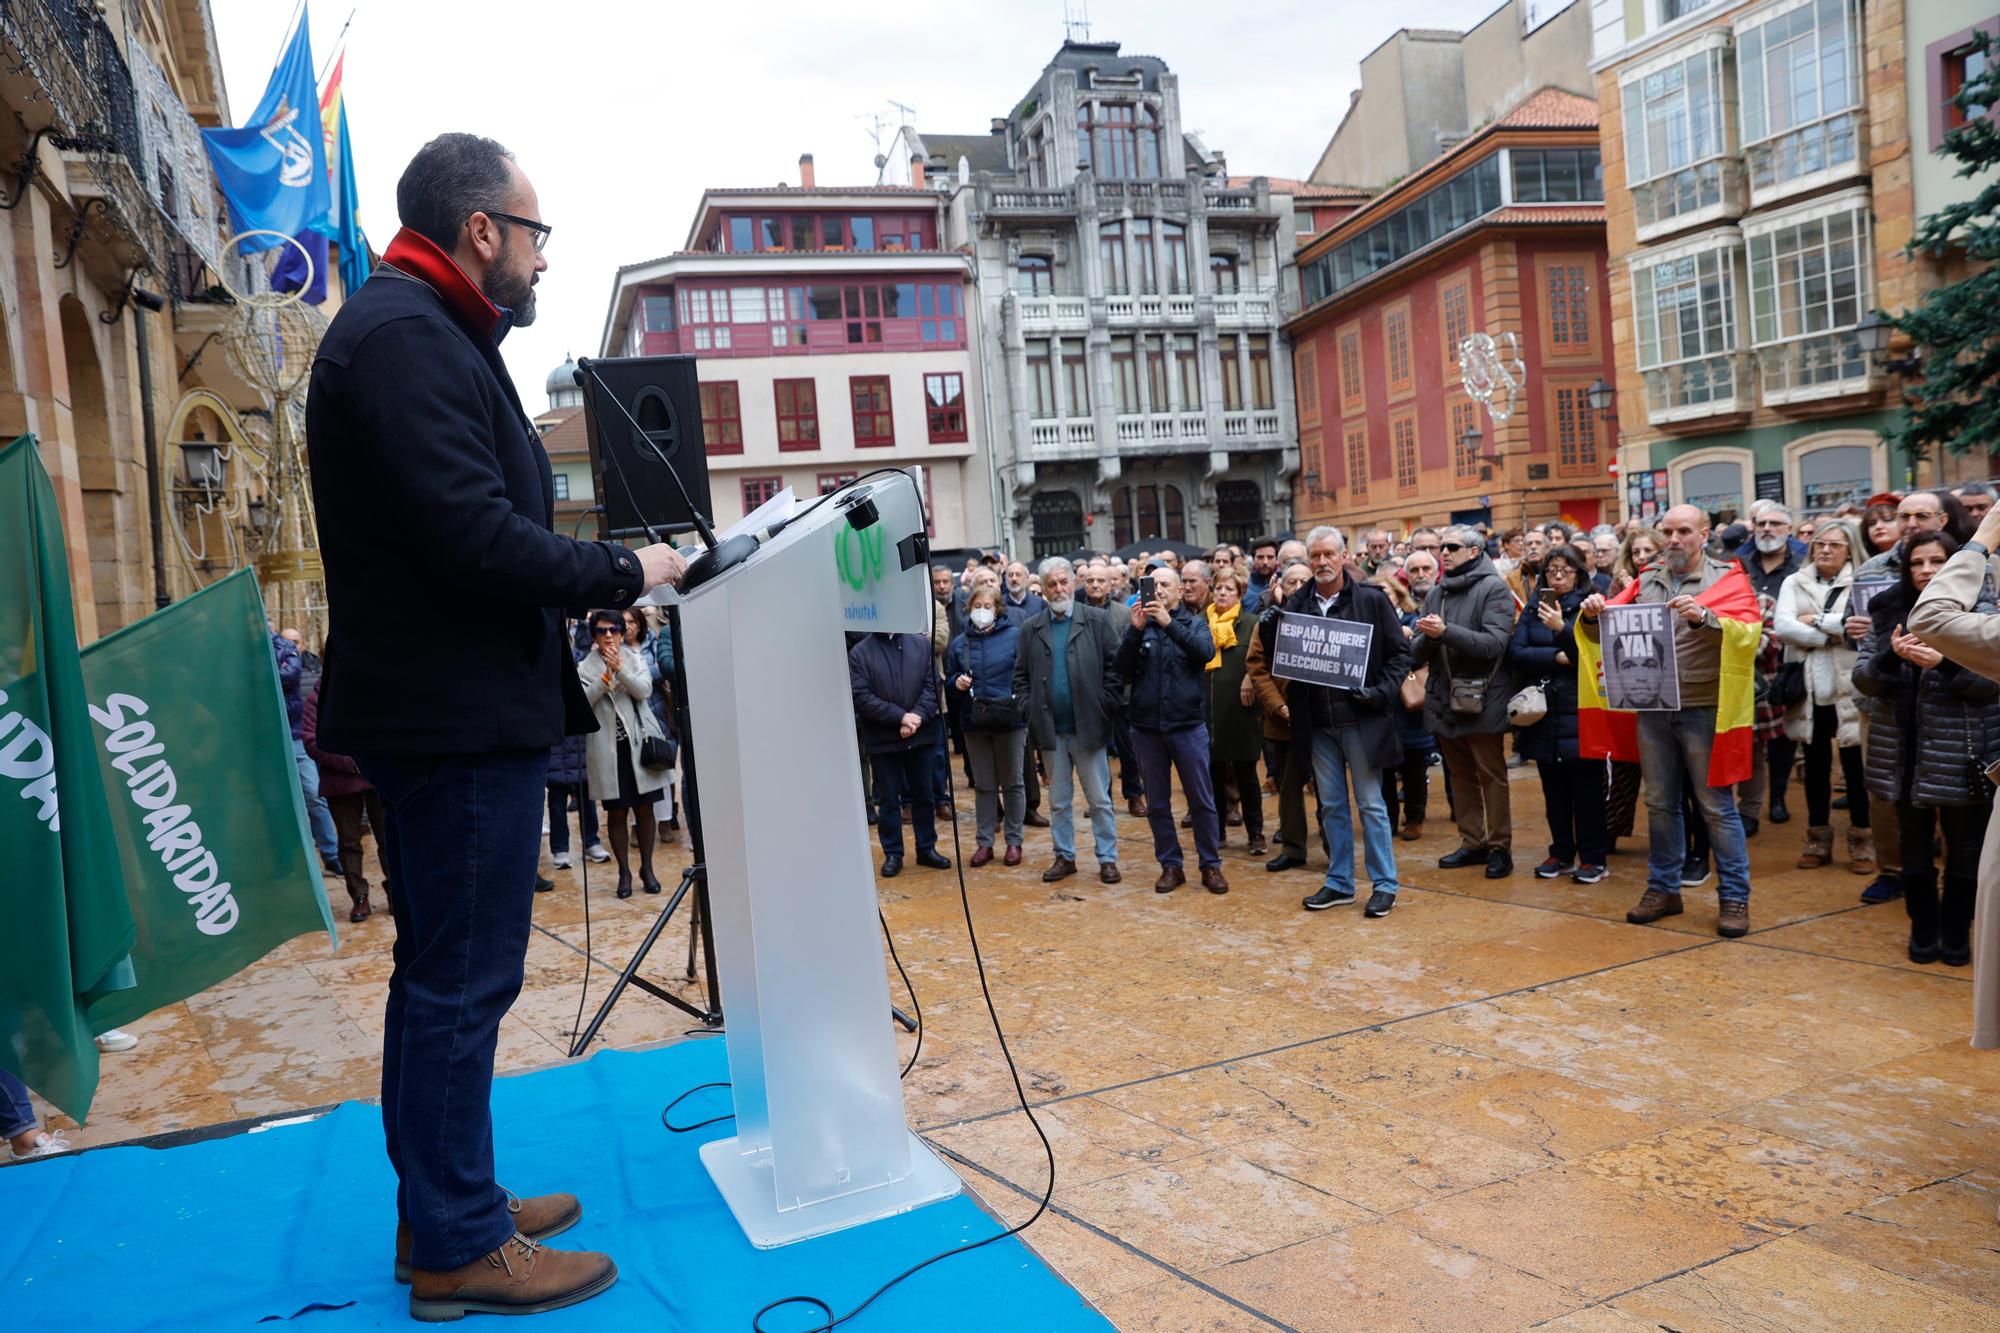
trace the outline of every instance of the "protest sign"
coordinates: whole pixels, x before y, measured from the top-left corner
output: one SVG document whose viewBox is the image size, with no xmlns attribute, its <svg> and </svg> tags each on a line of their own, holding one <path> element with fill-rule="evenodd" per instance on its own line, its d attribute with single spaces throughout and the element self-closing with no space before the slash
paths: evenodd
<svg viewBox="0 0 2000 1333">
<path fill-rule="evenodd" d="M 1680 708 L 1680 692 L 1674 642 L 1674 616 L 1664 604 L 1632 604 L 1606 607 L 1599 620 L 1607 703 L 1613 709 L 1644 711 L 1671 711 Z"/>
<path fill-rule="evenodd" d="M 1364 686 L 1374 627 L 1365 623 L 1284 612 L 1278 621 L 1270 671 L 1278 678 L 1358 692 Z"/>
<path fill-rule="evenodd" d="M 1850 589 L 1847 616 L 1866 616 L 1870 614 L 1869 607 L 1875 597 L 1895 585 L 1896 580 L 1879 578 L 1856 579 Z"/>
</svg>

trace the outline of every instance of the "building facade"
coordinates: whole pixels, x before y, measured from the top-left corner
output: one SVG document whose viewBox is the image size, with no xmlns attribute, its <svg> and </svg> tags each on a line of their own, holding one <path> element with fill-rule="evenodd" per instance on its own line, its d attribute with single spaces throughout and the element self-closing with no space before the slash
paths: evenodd
<svg viewBox="0 0 2000 1333">
<path fill-rule="evenodd" d="M 1311 174 L 1314 183 L 1382 188 L 1427 165 L 1494 118 L 1542 88 L 1553 87 L 1585 97 L 1592 95 L 1590 14 L 1585 0 L 1504 0 L 1470 30 L 1400 29 L 1361 59 L 1359 86 Z"/>
<path fill-rule="evenodd" d="M 786 487 L 810 498 L 878 467 L 922 467 L 935 544 L 943 549 L 992 544 L 995 529 L 983 456 L 978 358 L 974 355 L 968 258 L 939 244 L 945 206 L 936 191 L 896 187 L 819 188 L 807 157 L 802 187 L 706 192 L 683 252 L 619 269 L 601 344 L 603 355 L 693 354 L 697 359 L 706 451 L 717 527 L 734 521 Z"/>
<path fill-rule="evenodd" d="M 1287 523 L 1298 452 L 1279 282 L 1295 242 L 1293 202 L 1262 179 L 1232 184 L 1223 157 L 1182 131 L 1178 79 L 1159 58 L 1122 54 L 1117 43 L 1066 42 L 1011 113 L 984 135 L 921 136 L 906 126 L 894 157 L 913 147 L 908 176 L 947 200 L 948 243 L 970 252 L 978 318 L 976 357 L 986 386 L 1000 527 L 1010 548 L 1024 556 L 1118 547 L 1160 538 L 1199 543 L 1247 539 Z"/>
<path fill-rule="evenodd" d="M 1615 373 L 1596 111 L 1589 99 L 1545 88 L 1312 240 L 1297 256 L 1304 310 L 1287 324 L 1296 381 L 1304 476 L 1297 505 L 1300 529 L 1319 522 L 1400 532 L 1449 521 L 1486 522 L 1501 528 L 1555 520 L 1588 526 L 1611 516 L 1610 445 L 1590 398 L 1592 387 Z M 1491 335 L 1508 356 L 1518 350 L 1520 393 L 1495 393 L 1497 414 L 1475 401 L 1462 384 L 1459 345 L 1479 332 Z"/>
<path fill-rule="evenodd" d="M 1779 498 L 1802 513 L 1820 513 L 1885 490 L 1987 475 L 1993 464 L 1985 458 L 1910 459 L 1883 442 L 1902 412 L 1902 383 L 1869 354 L 1862 328 L 1875 310 L 1900 311 L 1951 275 L 1951 265 L 1904 254 L 1918 215 L 1964 189 L 1932 155 L 1938 96 L 1919 41 L 1948 57 L 1956 34 L 1995 16 L 1994 4 L 1893 0 L 1596 0 L 1593 4 L 1610 247 L 1613 316 L 1617 323 L 1619 460 L 1625 509 L 1645 519 L 1676 503 L 1695 503 L 1719 521 L 1740 514 L 1755 497 Z"/>
</svg>

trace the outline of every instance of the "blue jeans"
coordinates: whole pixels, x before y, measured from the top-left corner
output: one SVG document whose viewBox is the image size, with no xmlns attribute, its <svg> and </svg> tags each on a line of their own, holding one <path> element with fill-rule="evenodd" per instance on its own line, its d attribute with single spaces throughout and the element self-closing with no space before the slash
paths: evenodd
<svg viewBox="0 0 2000 1333">
<path fill-rule="evenodd" d="M 1638 742 L 1649 816 L 1648 888 L 1677 895 L 1688 848 L 1682 806 L 1683 781 L 1694 797 L 1709 833 L 1721 901 L 1747 902 L 1751 891 L 1746 841 L 1733 790 L 1708 786 L 1707 775 L 1715 735 L 1716 707 L 1687 707 L 1674 712 L 1642 712 L 1638 714 Z"/>
<path fill-rule="evenodd" d="M 1111 804 L 1108 748 L 1086 749 L 1075 747 L 1073 737 L 1057 736 L 1055 748 L 1043 752 L 1050 784 L 1050 825 L 1055 854 L 1075 863 L 1076 857 L 1073 810 L 1074 780 L 1081 783 L 1089 815 L 1097 859 L 1102 864 L 1116 864 L 1118 857 L 1115 817 Z"/>
<path fill-rule="evenodd" d="M 1171 802 L 1171 774 L 1177 771 L 1189 804 L 1197 855 L 1202 869 L 1221 867 L 1220 830 L 1209 766 L 1209 737 L 1205 724 L 1182 730 L 1162 731 L 1132 727 L 1131 737 L 1143 776 L 1156 859 L 1163 868 L 1182 867 L 1184 859 Z"/>
<path fill-rule="evenodd" d="M 1349 811 L 1349 786 L 1359 811 L 1363 834 L 1365 864 L 1374 890 L 1392 895 L 1399 891 L 1391 825 L 1379 770 L 1371 766 L 1356 727 L 1335 727 L 1311 732 L 1312 765 L 1323 830 L 1328 845 L 1329 865 L 1324 886 L 1347 895 L 1354 892 L 1353 826 Z"/>
<path fill-rule="evenodd" d="M 307 752 L 303 739 L 295 737 L 292 741 L 294 755 L 300 777 L 312 835 L 316 847 L 323 858 L 335 857 L 340 849 L 329 806 L 319 790 L 320 777 L 316 763 Z"/>
<path fill-rule="evenodd" d="M 21 1080 L 4 1068 L 0 1068 L 0 1139 L 10 1139 L 34 1129 L 39 1122 L 32 1105 L 27 1087 Z"/>
<path fill-rule="evenodd" d="M 932 795 L 932 769 L 935 751 L 927 746 L 872 754 L 868 756 L 875 783 L 878 840 L 886 856 L 901 858 L 905 855 L 901 809 L 902 803 L 909 800 L 917 854 L 924 855 L 936 851 L 935 801 Z"/>
<path fill-rule="evenodd" d="M 392 905 L 396 929 L 386 1007 L 381 1099 L 387 1152 L 398 1177 L 397 1213 L 413 1230 L 413 1266 L 431 1271 L 452 1269 L 500 1247 L 515 1231 L 505 1192 L 495 1184 L 490 1091 L 499 1024 L 520 991 L 530 928 L 549 752 L 545 747 L 529 751 L 425 758 L 355 756 L 386 809 L 381 855 L 395 892 Z"/>
</svg>

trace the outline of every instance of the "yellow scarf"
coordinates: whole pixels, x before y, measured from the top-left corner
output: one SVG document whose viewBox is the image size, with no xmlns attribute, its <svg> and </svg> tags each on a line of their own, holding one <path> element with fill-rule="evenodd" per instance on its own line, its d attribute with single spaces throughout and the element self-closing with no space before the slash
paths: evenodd
<svg viewBox="0 0 2000 1333">
<path fill-rule="evenodd" d="M 1240 606 L 1231 609 L 1226 616 L 1220 614 L 1212 602 L 1206 609 L 1206 615 L 1216 652 L 1214 658 L 1206 664 L 1205 670 L 1212 671 L 1220 668 L 1223 652 L 1237 647 L 1236 622 L 1241 610 Z"/>
</svg>

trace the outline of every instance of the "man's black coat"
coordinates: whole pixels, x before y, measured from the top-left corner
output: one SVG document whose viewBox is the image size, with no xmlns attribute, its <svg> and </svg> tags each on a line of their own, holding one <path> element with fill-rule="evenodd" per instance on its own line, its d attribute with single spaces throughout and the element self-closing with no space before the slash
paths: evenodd
<svg viewBox="0 0 2000 1333">
<path fill-rule="evenodd" d="M 407 230 L 392 243 L 386 260 L 338 312 L 317 351 L 307 403 L 308 448 L 334 651 L 322 687 L 318 730 L 326 749 L 347 754 L 466 754 L 550 747 L 569 734 L 595 730 L 561 626 L 560 608 L 624 607 L 644 589 L 638 559 L 624 547 L 556 536 L 551 465 L 498 354 L 506 319 L 441 250 Z"/>
</svg>

